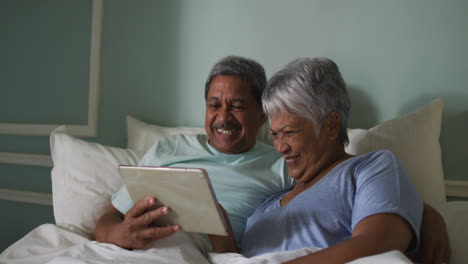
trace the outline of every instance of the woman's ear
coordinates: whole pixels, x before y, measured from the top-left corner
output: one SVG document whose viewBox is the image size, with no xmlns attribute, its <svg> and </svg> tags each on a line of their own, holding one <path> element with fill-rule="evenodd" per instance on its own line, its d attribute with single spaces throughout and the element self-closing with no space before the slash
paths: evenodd
<svg viewBox="0 0 468 264">
<path fill-rule="evenodd" d="M 337 112 L 333 111 L 327 117 L 327 126 L 329 138 L 334 140 L 335 139 L 338 137 L 340 130 L 341 126 L 340 117 Z"/>
<path fill-rule="evenodd" d="M 268 119 L 268 117 L 262 110 L 261 114 L 261 118 L 260 116 L 261 121 L 261 125 L 258 127 L 261 127 Z"/>
</svg>

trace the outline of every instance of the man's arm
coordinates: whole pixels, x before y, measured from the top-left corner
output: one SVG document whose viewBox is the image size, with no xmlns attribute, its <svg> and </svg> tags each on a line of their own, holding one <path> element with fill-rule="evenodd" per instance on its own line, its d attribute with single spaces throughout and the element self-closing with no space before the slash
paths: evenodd
<svg viewBox="0 0 468 264">
<path fill-rule="evenodd" d="M 148 247 L 156 240 L 169 236 L 178 231 L 180 227 L 176 225 L 171 226 L 159 227 L 152 226 L 153 221 L 163 216 L 168 214 L 170 209 L 167 207 L 160 207 L 153 210 L 149 210 L 156 202 L 155 198 L 150 197 L 143 199 L 137 203 L 124 215 L 111 205 L 104 215 L 97 222 L 94 234 L 95 238 L 98 242 L 111 243 L 127 249 L 143 249 Z"/>
<path fill-rule="evenodd" d="M 311 263 L 325 263 L 329 264 L 338 263 L 345 263 L 363 257 L 381 253 L 392 250 L 406 251 L 413 237 L 413 233 L 409 224 L 402 218 L 395 214 L 377 214 L 365 218 L 357 224 L 353 231 L 351 238 L 332 247 L 318 251 L 297 259 L 287 262 L 288 264 Z"/>
<path fill-rule="evenodd" d="M 424 203 L 424 209 L 420 233 L 421 242 L 417 261 L 424 263 L 450 263 L 450 258 L 451 252 L 449 238 L 444 219 L 442 217 L 437 211 L 428 204 Z"/>
<path fill-rule="evenodd" d="M 239 249 L 237 247 L 236 243 L 230 222 L 227 213 L 224 208 L 220 205 L 219 205 L 223 214 L 225 220 L 226 220 L 228 227 L 228 236 L 208 235 L 211 242 L 213 251 L 217 253 L 221 253 L 232 252 L 239 253 Z"/>
<path fill-rule="evenodd" d="M 209 236 L 212 246 L 212 248 L 213 252 L 220 253 L 232 252 L 239 253 L 239 249 L 237 247 L 234 236 L 232 232 L 232 230 L 228 231 L 228 236 L 210 235 Z"/>
</svg>

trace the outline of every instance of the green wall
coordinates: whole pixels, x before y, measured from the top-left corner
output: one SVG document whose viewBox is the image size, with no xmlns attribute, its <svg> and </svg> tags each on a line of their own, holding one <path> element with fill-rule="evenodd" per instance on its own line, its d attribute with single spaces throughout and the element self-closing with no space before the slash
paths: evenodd
<svg viewBox="0 0 468 264">
<path fill-rule="evenodd" d="M 99 136 L 88 140 L 121 147 L 126 146 L 125 116 L 129 114 L 148 122 L 171 126 L 202 126 L 204 115 L 203 85 L 210 67 L 221 57 L 232 54 L 252 57 L 264 65 L 269 77 L 293 58 L 305 56 L 328 56 L 337 62 L 349 87 L 353 105 L 350 126 L 366 128 L 417 108 L 438 97 L 445 100 L 441 141 L 446 179 L 468 180 L 468 163 L 463 160 L 467 153 L 468 141 L 465 136 L 468 129 L 468 89 L 465 79 L 468 69 L 468 32 L 468 2 L 451 0 L 340 1 L 328 0 L 303 1 L 247 0 L 225 1 L 210 0 L 132 1 L 114 0 L 104 1 L 102 32 L 99 114 Z M 1 56 L 0 67 L 0 123 L 48 122 L 74 124 L 86 124 L 87 117 L 90 26 L 92 1 L 0 0 L 0 52 Z M 2 213 L 1 228 L 0 251 L 23 235 L 35 225 L 53 221 L 51 207 L 0 201 Z M 0 187 L 40 192 L 50 192 L 50 168 L 0 164 Z M 12 152 L 49 154 L 48 137 L 41 136 L 0 135 L 0 152 Z M 28 226 L 24 224 L 24 215 L 28 215 Z"/>
</svg>

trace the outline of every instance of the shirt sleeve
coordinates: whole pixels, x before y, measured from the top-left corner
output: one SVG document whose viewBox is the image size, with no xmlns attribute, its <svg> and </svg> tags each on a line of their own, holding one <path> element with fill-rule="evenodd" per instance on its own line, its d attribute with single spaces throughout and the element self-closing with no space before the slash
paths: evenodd
<svg viewBox="0 0 468 264">
<path fill-rule="evenodd" d="M 126 214 L 134 205 L 134 204 L 131 198 L 125 185 L 122 185 L 122 186 L 119 191 L 115 193 L 112 197 L 112 205 L 123 214 Z"/>
<path fill-rule="evenodd" d="M 155 156 L 157 145 L 159 141 L 157 141 L 150 147 L 142 158 L 139 163 L 140 166 L 148 166 L 154 161 L 155 157 Z"/>
<path fill-rule="evenodd" d="M 122 185 L 122 187 L 116 193 L 112 195 L 111 201 L 113 206 L 123 214 L 126 214 L 134 205 L 134 204 L 131 198 L 125 185 Z M 149 166 L 154 159 L 157 142 L 145 153 L 145 154 L 138 164 L 141 166 Z"/>
<path fill-rule="evenodd" d="M 352 214 L 352 230 L 362 220 L 367 217 L 375 214 L 384 213 L 393 213 L 402 217 L 412 227 L 414 236 L 408 252 L 416 250 L 419 245 L 420 230 L 423 208 L 423 201 L 398 159 L 389 151 L 379 151 L 374 155 L 354 172 L 356 183 L 356 191 Z"/>
</svg>

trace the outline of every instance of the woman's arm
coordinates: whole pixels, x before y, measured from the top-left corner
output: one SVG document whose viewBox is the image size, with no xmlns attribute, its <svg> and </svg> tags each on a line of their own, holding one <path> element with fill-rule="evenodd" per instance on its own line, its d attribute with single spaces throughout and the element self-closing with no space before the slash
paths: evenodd
<svg viewBox="0 0 468 264">
<path fill-rule="evenodd" d="M 394 214 L 377 214 L 365 218 L 358 223 L 354 229 L 351 238 L 332 247 L 318 251 L 303 257 L 287 262 L 288 264 L 311 263 L 325 263 L 329 264 L 338 263 L 345 263 L 363 257 L 381 253 L 392 250 L 398 250 L 405 252 L 408 248 L 413 237 L 413 232 L 411 227 L 401 216 Z"/>
</svg>

